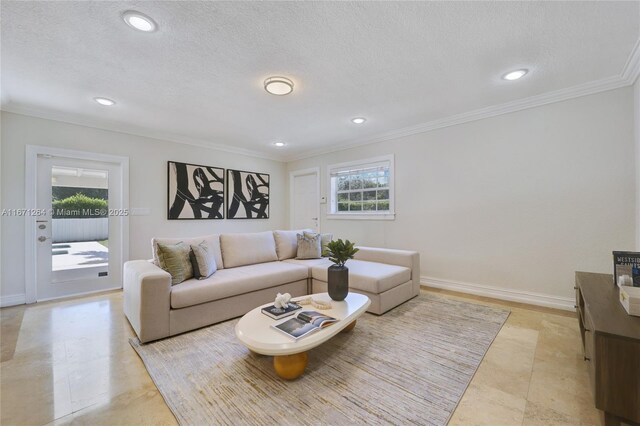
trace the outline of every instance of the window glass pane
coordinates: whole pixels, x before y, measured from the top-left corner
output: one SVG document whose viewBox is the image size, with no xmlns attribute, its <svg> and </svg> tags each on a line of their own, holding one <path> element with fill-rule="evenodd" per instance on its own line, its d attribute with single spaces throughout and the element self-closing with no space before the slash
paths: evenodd
<svg viewBox="0 0 640 426">
<path fill-rule="evenodd" d="M 337 214 L 347 214 L 351 212 L 359 212 L 364 215 L 374 215 L 379 212 L 388 214 L 394 189 L 389 187 L 391 176 L 390 164 L 385 160 L 373 159 L 373 161 L 361 163 L 350 167 L 337 166 L 330 170 L 332 194 L 330 194 L 333 204 L 331 211 Z"/>
<path fill-rule="evenodd" d="M 347 190 L 349 189 L 348 186 L 349 177 L 347 176 L 342 176 L 338 177 L 338 190 Z"/>
<path fill-rule="evenodd" d="M 389 209 L 389 201 L 378 201 L 377 206 L 377 210 L 380 211 L 388 211 Z"/>
<path fill-rule="evenodd" d="M 361 175 L 359 174 L 355 174 L 351 176 L 350 183 L 350 188 L 351 190 L 358 189 L 362 189 L 362 182 Z"/>
<path fill-rule="evenodd" d="M 363 202 L 363 210 L 368 211 L 375 211 L 376 209 L 376 202 L 374 201 L 365 202 L 367 201 Z"/>
<path fill-rule="evenodd" d="M 364 188 L 375 188 L 377 185 L 377 178 L 376 173 L 368 173 L 364 175 L 363 176 L 363 184 Z"/>
<path fill-rule="evenodd" d="M 374 190 L 372 191 L 364 191 L 363 194 L 363 200 L 376 200 L 376 191 Z"/>
</svg>

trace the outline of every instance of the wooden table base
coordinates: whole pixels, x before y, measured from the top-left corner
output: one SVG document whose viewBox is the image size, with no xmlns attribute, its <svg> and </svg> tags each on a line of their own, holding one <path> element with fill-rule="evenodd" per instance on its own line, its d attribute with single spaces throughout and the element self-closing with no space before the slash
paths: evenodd
<svg viewBox="0 0 640 426">
<path fill-rule="evenodd" d="M 308 359 L 307 352 L 297 353 L 297 354 L 278 356 L 274 356 L 273 361 L 274 368 L 278 376 L 286 380 L 292 380 L 297 378 L 303 374 L 307 365 Z"/>
<path fill-rule="evenodd" d="M 278 375 L 280 377 L 286 380 L 293 380 L 301 376 L 304 372 L 308 362 L 308 356 L 307 352 L 298 353 L 290 355 L 274 356 L 273 360 L 273 364 L 275 371 Z M 354 329 L 356 325 L 356 319 L 347 326 L 340 332 L 348 332 Z"/>
<path fill-rule="evenodd" d="M 356 325 L 356 321 L 358 320 L 355 320 L 352 322 L 342 330 L 340 331 L 343 332 L 348 332 L 354 329 Z"/>
</svg>

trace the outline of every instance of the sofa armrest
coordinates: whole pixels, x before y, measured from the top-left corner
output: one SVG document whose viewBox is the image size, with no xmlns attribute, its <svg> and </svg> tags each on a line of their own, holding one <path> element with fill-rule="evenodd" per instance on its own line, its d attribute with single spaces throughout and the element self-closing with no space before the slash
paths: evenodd
<svg viewBox="0 0 640 426">
<path fill-rule="evenodd" d="M 126 261 L 123 272 L 123 304 L 124 312 L 141 342 L 143 343 L 169 336 L 170 332 L 169 326 L 171 283 L 171 275 L 149 261 L 144 260 Z"/>
<path fill-rule="evenodd" d="M 360 250 L 355 254 L 354 259 L 406 267 L 411 270 L 412 285 L 414 294 L 418 296 L 420 289 L 420 254 L 416 251 L 367 247 L 356 247 Z"/>
</svg>

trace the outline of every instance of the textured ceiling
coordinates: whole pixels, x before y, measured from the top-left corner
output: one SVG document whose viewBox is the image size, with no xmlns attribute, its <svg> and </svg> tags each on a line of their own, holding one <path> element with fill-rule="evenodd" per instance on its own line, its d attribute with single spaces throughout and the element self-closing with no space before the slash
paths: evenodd
<svg viewBox="0 0 640 426">
<path fill-rule="evenodd" d="M 616 76 L 621 73 L 640 35 L 640 2 L 182 2 L 160 1 L 118 2 L 69 2 L 1 1 L 1 92 L 3 109 L 61 118 L 70 121 L 185 141 L 227 146 L 287 158 L 334 147 L 458 114 Z M 127 9 L 139 10 L 155 19 L 160 29 L 152 34 L 133 31 L 119 16 Z M 271 96 L 262 89 L 262 81 L 270 75 L 284 75 L 296 82 L 293 94 L 283 97 Z M 500 80 L 502 73 L 518 68 L 529 68 L 531 73 L 517 83 Z M 92 101 L 96 95 L 116 99 L 117 106 L 105 108 Z M 356 126 L 349 121 L 354 116 L 368 117 L 366 125 Z M 289 146 L 279 150 L 270 145 L 275 140 L 285 141 Z"/>
</svg>

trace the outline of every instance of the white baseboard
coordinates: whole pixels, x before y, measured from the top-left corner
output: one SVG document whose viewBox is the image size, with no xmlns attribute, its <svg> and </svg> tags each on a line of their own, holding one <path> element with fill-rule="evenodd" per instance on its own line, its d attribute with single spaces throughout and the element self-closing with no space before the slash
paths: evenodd
<svg viewBox="0 0 640 426">
<path fill-rule="evenodd" d="M 13 295 L 0 297 L 0 307 L 5 307 L 18 305 L 25 304 L 26 302 L 26 295 L 24 294 L 16 294 L 18 295 Z"/>
<path fill-rule="evenodd" d="M 572 298 L 567 298 L 538 293 L 508 289 L 491 286 L 472 283 L 467 283 L 429 277 L 421 276 L 421 284 L 430 287 L 494 298 L 504 300 L 529 304 L 571 311 L 575 311 L 575 300 Z"/>
</svg>

